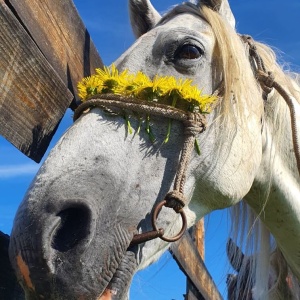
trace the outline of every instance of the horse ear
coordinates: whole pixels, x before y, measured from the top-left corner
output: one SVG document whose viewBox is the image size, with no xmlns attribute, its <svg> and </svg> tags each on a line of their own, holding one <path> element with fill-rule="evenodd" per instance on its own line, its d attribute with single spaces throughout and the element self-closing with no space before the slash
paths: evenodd
<svg viewBox="0 0 300 300">
<path fill-rule="evenodd" d="M 232 11 L 229 5 L 228 0 L 197 0 L 197 5 L 200 6 L 200 4 L 203 5 L 207 6 L 216 11 L 220 13 L 230 24 L 234 29 L 235 27 L 235 19 L 233 15 Z"/>
<path fill-rule="evenodd" d="M 129 5 L 130 19 L 132 27 L 134 33 L 137 38 L 147 32 L 151 29 L 158 23 L 161 18 L 160 14 L 158 13 L 151 3 L 150 0 L 129 0 Z"/>
</svg>

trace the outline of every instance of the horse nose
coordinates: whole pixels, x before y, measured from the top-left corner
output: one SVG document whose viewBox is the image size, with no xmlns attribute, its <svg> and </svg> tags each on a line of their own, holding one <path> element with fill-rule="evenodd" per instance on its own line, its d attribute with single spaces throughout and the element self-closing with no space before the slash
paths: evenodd
<svg viewBox="0 0 300 300">
<path fill-rule="evenodd" d="M 91 212 L 90 208 L 82 204 L 74 206 L 61 210 L 57 215 L 58 219 L 58 223 L 52 235 L 51 247 L 55 250 L 61 252 L 66 252 L 75 248 L 83 244 L 88 240 L 91 233 Z"/>
</svg>

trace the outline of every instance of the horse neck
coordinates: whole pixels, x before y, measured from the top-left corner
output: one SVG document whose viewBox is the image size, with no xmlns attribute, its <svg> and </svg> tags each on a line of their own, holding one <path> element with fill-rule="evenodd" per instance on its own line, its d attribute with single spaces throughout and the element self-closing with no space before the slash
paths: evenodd
<svg viewBox="0 0 300 300">
<path fill-rule="evenodd" d="M 263 142 L 262 155 L 262 161 L 255 180 L 254 186 L 261 185 L 260 191 L 264 188 L 265 198 L 270 198 L 277 197 L 280 193 L 280 198 L 291 199 L 295 199 L 297 195 L 299 195 L 299 174 L 300 170 L 298 170 L 295 155 L 295 151 L 292 138 L 292 128 L 289 108 L 281 96 L 274 92 L 272 96 L 266 101 L 265 108 L 265 114 L 262 127 L 262 138 Z M 298 122 L 298 133 L 300 129 L 300 106 L 298 101 L 292 96 L 296 111 Z"/>
<path fill-rule="evenodd" d="M 289 265 L 296 276 L 300 279 L 300 258 L 297 250 L 300 246 L 300 194 L 299 173 L 296 162 L 292 137 L 290 115 L 288 107 L 282 97 L 275 90 L 265 103 L 265 114 L 262 126 L 262 136 L 263 144 L 261 164 L 252 187 L 245 199 L 259 217 L 262 222 L 270 230 Z M 292 95 L 297 121 L 297 127 L 300 131 L 300 106 L 296 96 L 300 94 L 300 89 L 294 81 L 288 86 L 295 88 L 293 92 L 287 91 Z"/>
</svg>

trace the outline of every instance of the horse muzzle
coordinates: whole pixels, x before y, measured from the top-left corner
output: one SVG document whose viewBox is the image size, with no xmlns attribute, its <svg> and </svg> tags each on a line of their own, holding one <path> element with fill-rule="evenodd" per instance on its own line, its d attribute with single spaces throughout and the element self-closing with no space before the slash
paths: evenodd
<svg viewBox="0 0 300 300">
<path fill-rule="evenodd" d="M 35 218 L 35 213 L 30 213 L 30 207 L 23 204 L 18 212 L 11 237 L 10 254 L 11 262 L 24 289 L 27 299 L 77 299 L 126 299 L 130 281 L 137 267 L 134 251 L 128 249 L 135 230 L 107 218 L 99 218 L 97 210 L 84 200 L 62 200 L 63 205 L 47 205 L 43 220 Z"/>
</svg>

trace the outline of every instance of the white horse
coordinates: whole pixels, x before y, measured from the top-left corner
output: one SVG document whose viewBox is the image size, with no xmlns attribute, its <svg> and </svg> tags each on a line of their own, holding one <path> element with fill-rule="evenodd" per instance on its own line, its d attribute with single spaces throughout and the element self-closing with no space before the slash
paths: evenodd
<svg viewBox="0 0 300 300">
<path fill-rule="evenodd" d="M 148 0 L 129 0 L 132 26 L 138 41 L 115 62 L 119 70 L 129 69 L 132 74 L 140 70 L 149 76 L 162 75 L 172 75 L 179 78 L 191 78 L 197 86 L 209 94 L 220 88 L 222 98 L 207 119 L 207 130 L 197 136 L 201 150 L 201 155 L 193 154 L 189 165 L 184 192 L 190 203 L 184 210 L 187 215 L 189 226 L 212 211 L 237 205 L 235 209 L 241 208 L 248 220 L 239 220 L 252 227 L 247 211 L 255 213 L 254 221 L 260 227 L 257 243 L 261 248 L 254 272 L 249 272 L 255 279 L 255 299 L 267 299 L 269 266 L 271 251 L 270 231 L 293 274 L 300 280 L 300 193 L 299 174 L 295 156 L 299 151 L 293 142 L 289 108 L 277 90 L 272 89 L 266 100 L 254 74 L 258 63 L 249 58 L 249 44 L 244 42 L 234 30 L 234 18 L 226 0 L 206 0 L 196 4 L 186 3 L 173 8 L 170 12 L 161 17 Z M 151 213 L 156 204 L 163 199 L 173 184 L 183 140 L 182 124 L 174 120 L 169 143 L 163 144 L 169 120 L 159 117 L 151 117 L 153 131 L 157 139 L 157 143 L 152 144 L 143 130 L 133 138 L 126 135 L 125 122 L 123 116 L 108 114 L 100 108 L 93 108 L 76 122 L 59 141 L 38 173 L 17 212 L 11 237 L 10 254 L 11 261 L 29 299 L 126 299 L 132 276 L 138 270 L 152 263 L 169 247 L 169 243 L 156 239 L 134 246 L 130 245 L 134 234 L 151 230 Z M 294 136 L 298 125 L 300 90 L 299 85 L 277 65 L 272 51 L 266 46 L 256 43 L 258 53 L 263 59 L 267 70 L 273 72 L 276 81 L 287 90 L 295 121 Z M 170 209 L 164 209 L 159 217 L 160 227 L 164 228 L 166 237 L 176 234 L 181 225 L 180 218 Z M 132 126 L 138 128 L 138 121 L 132 119 Z M 239 204 L 242 198 L 247 206 Z"/>
</svg>

